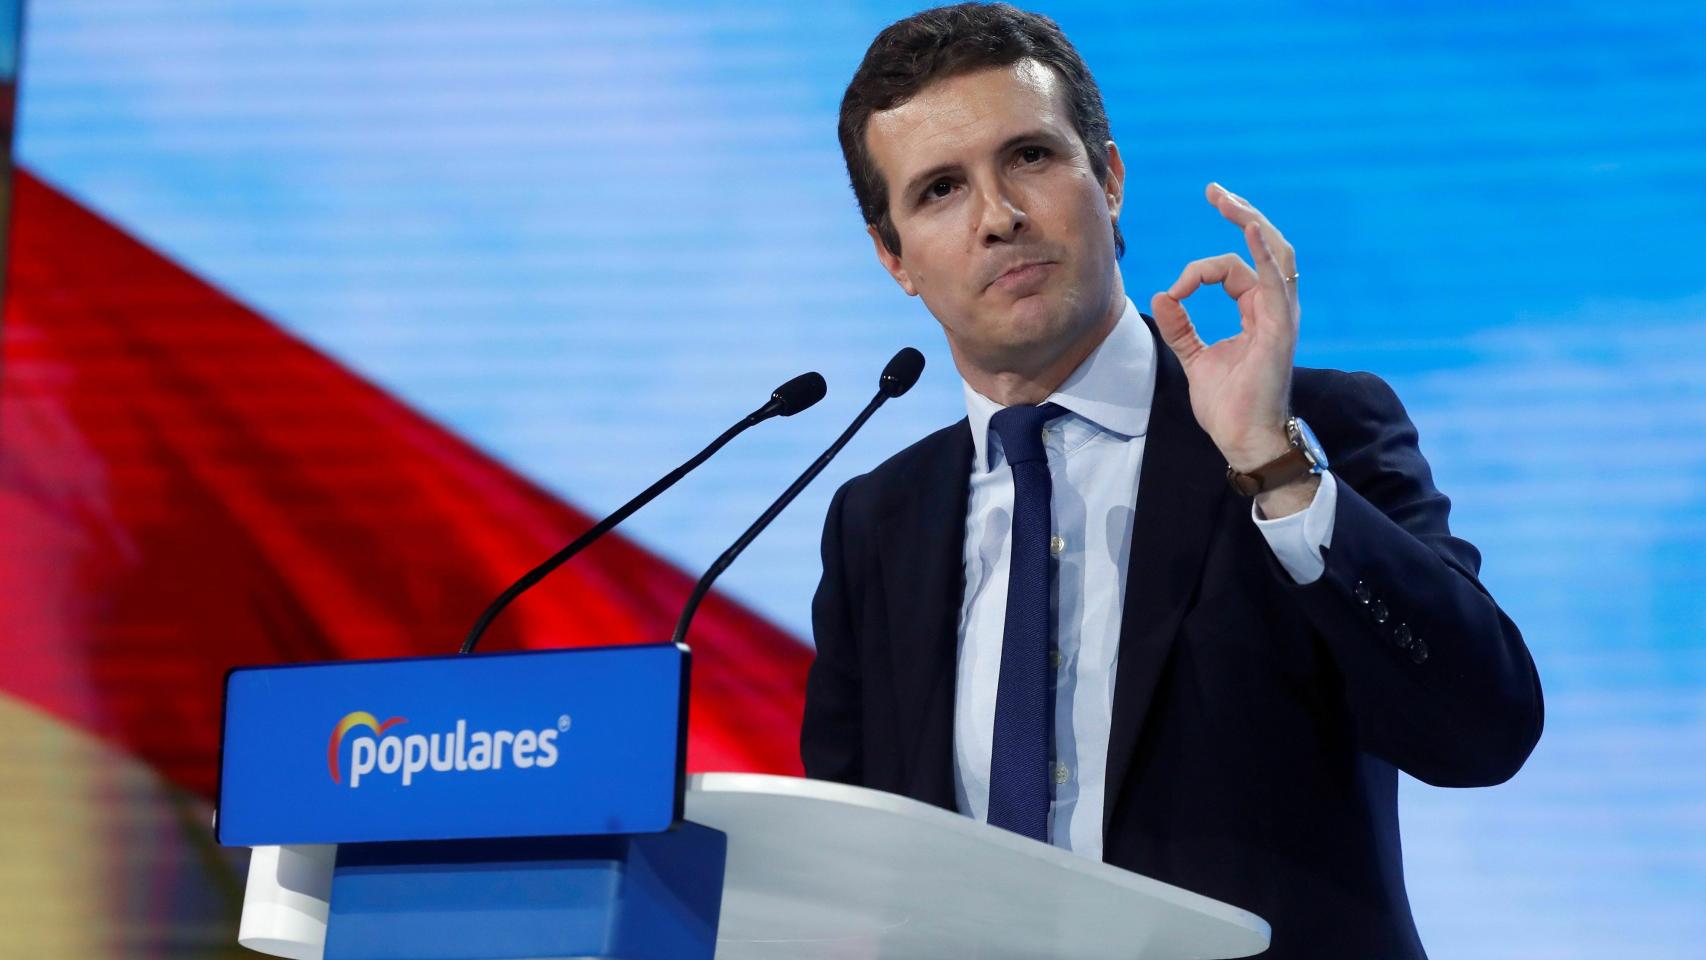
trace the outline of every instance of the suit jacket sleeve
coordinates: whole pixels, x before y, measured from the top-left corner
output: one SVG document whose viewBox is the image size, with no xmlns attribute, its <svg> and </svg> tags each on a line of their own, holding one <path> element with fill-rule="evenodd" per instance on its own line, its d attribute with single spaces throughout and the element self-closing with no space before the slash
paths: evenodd
<svg viewBox="0 0 1706 960">
<path fill-rule="evenodd" d="M 1478 580 L 1480 553 L 1448 530 L 1449 500 L 1435 488 L 1412 423 L 1391 387 L 1370 373 L 1335 377 L 1335 385 L 1310 401 L 1297 396 L 1299 410 L 1318 430 L 1340 484 L 1324 575 L 1307 585 L 1297 585 L 1270 556 L 1275 574 L 1284 580 L 1323 639 L 1339 671 L 1356 735 L 1362 747 L 1430 785 L 1475 786 L 1504 782 L 1519 769 L 1539 739 L 1544 707 L 1537 672 L 1520 633 Z"/>
<path fill-rule="evenodd" d="M 801 736 L 801 753 L 805 774 L 811 778 L 854 784 L 862 783 L 861 680 L 855 634 L 851 617 L 852 599 L 845 580 L 844 515 L 851 481 L 835 493 L 828 511 L 822 541 L 822 576 L 812 604 L 813 630 L 817 651 L 808 676 Z"/>
</svg>

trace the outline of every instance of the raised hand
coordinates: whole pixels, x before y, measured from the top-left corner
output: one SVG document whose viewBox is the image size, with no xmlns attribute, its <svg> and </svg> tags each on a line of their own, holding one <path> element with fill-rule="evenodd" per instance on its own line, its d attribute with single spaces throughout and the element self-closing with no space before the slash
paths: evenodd
<svg viewBox="0 0 1706 960">
<path fill-rule="evenodd" d="M 1232 466 L 1242 472 L 1260 467 L 1284 454 L 1289 447 L 1285 432 L 1299 312 L 1294 251 L 1279 232 L 1252 204 L 1212 182 L 1205 196 L 1229 221 L 1242 227 L 1255 269 L 1233 252 L 1190 262 L 1170 289 L 1155 294 L 1150 304 L 1161 336 L 1178 357 L 1187 377 L 1194 416 Z M 1218 284 L 1237 302 L 1242 331 L 1210 345 L 1203 342 L 1182 302 L 1205 284 Z"/>
</svg>

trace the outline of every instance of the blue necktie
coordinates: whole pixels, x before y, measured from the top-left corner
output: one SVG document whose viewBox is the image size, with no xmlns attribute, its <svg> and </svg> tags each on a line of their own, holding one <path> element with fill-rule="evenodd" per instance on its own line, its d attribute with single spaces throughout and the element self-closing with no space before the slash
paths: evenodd
<svg viewBox="0 0 1706 960">
<path fill-rule="evenodd" d="M 1051 483 L 1042 436 L 1043 424 L 1069 412 L 1053 403 L 1036 406 L 1012 406 L 999 411 L 990 419 L 990 429 L 1000 437 L 1015 487 L 1006 614 L 992 744 L 988 823 L 1047 843 L 1049 839 L 1052 692 L 1050 656 L 1052 628 L 1052 573 L 1049 547 L 1051 536 Z"/>
</svg>

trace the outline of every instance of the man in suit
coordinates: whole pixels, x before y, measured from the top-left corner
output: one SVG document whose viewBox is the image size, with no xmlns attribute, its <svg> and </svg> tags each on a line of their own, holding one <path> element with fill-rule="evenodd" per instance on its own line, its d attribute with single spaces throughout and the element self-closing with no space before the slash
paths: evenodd
<svg viewBox="0 0 1706 960">
<path fill-rule="evenodd" d="M 873 43 L 843 98 L 839 135 L 878 259 L 907 294 L 921 297 L 942 326 L 965 388 L 969 417 L 918 442 L 837 491 L 827 517 L 801 753 L 809 775 L 908 795 L 1253 910 L 1272 924 L 1271 957 L 1423 957 L 1404 891 L 1396 807 L 1396 770 L 1442 787 L 1500 784 L 1520 768 L 1540 735 L 1543 700 L 1522 636 L 1478 581 L 1479 553 L 1447 529 L 1448 500 L 1436 489 L 1403 406 L 1378 377 L 1293 367 L 1299 308 L 1295 250 L 1250 202 L 1211 184 L 1206 199 L 1243 234 L 1252 262 L 1230 253 L 1192 262 L 1142 316 L 1126 297 L 1117 261 L 1124 168 L 1088 69 L 1052 21 L 997 4 L 932 9 L 887 28 Z M 1182 302 L 1204 284 L 1220 284 L 1239 304 L 1242 332 L 1210 346 L 1199 338 Z"/>
</svg>

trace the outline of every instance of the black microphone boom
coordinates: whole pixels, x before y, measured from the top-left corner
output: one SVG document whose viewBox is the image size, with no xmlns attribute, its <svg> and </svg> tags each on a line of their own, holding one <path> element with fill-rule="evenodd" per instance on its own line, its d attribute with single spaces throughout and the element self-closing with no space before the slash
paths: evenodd
<svg viewBox="0 0 1706 960">
<path fill-rule="evenodd" d="M 915 348 L 905 347 L 892 358 L 881 373 L 878 392 L 847 428 L 710 567 L 698 582 L 690 595 L 678 620 L 672 641 L 683 645 L 693 616 L 714 582 L 738 556 L 797 496 L 820 473 L 885 401 L 903 395 L 917 382 L 925 363 L 925 357 Z"/>
<path fill-rule="evenodd" d="M 507 605 L 564 563 L 677 482 L 746 429 L 775 416 L 791 416 L 812 406 L 825 396 L 827 388 L 824 378 L 815 371 L 794 377 L 776 389 L 767 403 L 740 420 L 693 457 L 659 480 L 546 560 L 525 574 L 502 593 L 487 607 L 470 630 L 460 649 L 461 654 L 471 653 L 490 624 Z"/>
</svg>

